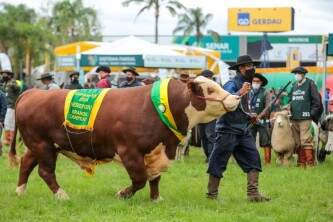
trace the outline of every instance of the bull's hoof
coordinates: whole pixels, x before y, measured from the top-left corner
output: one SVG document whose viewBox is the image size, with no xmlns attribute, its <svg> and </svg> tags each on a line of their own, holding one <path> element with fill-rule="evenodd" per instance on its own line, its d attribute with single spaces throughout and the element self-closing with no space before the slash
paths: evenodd
<svg viewBox="0 0 333 222">
<path fill-rule="evenodd" d="M 67 194 L 63 189 L 59 188 L 57 192 L 55 194 L 56 199 L 61 200 L 69 200 L 69 196 Z"/>
<path fill-rule="evenodd" d="M 16 189 L 16 193 L 18 196 L 22 196 L 25 192 L 26 188 L 26 184 L 22 184 L 22 185 L 17 187 Z"/>
<path fill-rule="evenodd" d="M 158 203 L 164 201 L 164 198 L 160 196 L 156 197 L 158 198 L 153 198 L 150 200 L 154 203 Z"/>
<path fill-rule="evenodd" d="M 117 192 L 116 197 L 119 199 L 127 199 L 133 196 L 133 193 L 127 188 L 124 189 Z"/>
</svg>

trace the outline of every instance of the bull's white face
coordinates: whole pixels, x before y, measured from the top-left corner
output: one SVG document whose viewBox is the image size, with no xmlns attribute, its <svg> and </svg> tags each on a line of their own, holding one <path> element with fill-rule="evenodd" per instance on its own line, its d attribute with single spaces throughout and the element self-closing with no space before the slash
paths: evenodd
<svg viewBox="0 0 333 222">
<path fill-rule="evenodd" d="M 201 111 L 197 111 L 190 105 L 185 111 L 189 118 L 189 119 L 193 118 L 192 119 L 196 116 L 195 120 L 192 124 L 190 119 L 190 126 L 194 124 L 201 123 L 209 122 L 220 117 L 229 111 L 234 111 L 238 107 L 240 100 L 239 96 L 232 95 L 223 89 L 216 82 L 204 77 L 200 76 L 196 78 L 195 77 L 194 82 L 199 84 L 202 89 L 204 98 L 212 98 L 221 101 L 215 101 L 205 100 L 206 105 L 205 110 Z M 200 115 L 197 114 L 200 112 Z"/>
</svg>

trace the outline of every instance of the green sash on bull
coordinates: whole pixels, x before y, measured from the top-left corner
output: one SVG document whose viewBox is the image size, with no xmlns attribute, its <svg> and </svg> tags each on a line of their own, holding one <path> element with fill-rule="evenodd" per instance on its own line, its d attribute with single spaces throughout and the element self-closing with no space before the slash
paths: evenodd
<svg viewBox="0 0 333 222">
<path fill-rule="evenodd" d="M 165 80 L 160 80 L 154 83 L 152 88 L 151 91 L 151 99 L 154 106 L 161 120 L 176 136 L 180 141 L 185 137 L 178 129 L 170 109 L 168 97 L 168 86 L 170 79 L 163 79 Z"/>
<path fill-rule="evenodd" d="M 81 90 L 72 90 L 67 94 L 64 109 L 64 125 L 68 126 L 72 128 L 81 130 L 82 129 L 89 130 L 93 130 L 95 120 L 100 107 L 104 97 L 109 89 L 83 89 Z"/>
</svg>

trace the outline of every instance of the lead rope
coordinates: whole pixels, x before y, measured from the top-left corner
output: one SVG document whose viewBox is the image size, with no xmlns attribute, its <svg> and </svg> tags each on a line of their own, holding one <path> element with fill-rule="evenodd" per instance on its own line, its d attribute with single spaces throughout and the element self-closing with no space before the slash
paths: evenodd
<svg viewBox="0 0 333 222">
<path fill-rule="evenodd" d="M 87 133 L 91 132 L 90 133 L 90 145 L 92 152 L 94 156 L 94 162 L 96 162 L 97 158 L 96 154 L 93 147 L 93 140 L 92 142 L 93 132 L 95 130 L 89 131 L 79 132 L 75 132 L 69 131 L 66 125 L 64 124 L 63 123 L 66 132 L 67 138 L 69 142 L 71 148 L 73 152 L 73 153 L 77 153 L 76 152 L 73 146 L 70 138 L 69 133 L 79 135 Z"/>
<path fill-rule="evenodd" d="M 68 130 L 66 125 L 64 124 L 63 123 L 66 132 L 67 138 L 69 142 L 71 148 L 74 154 L 75 153 L 76 153 L 73 146 L 69 136 L 69 130 Z"/>
</svg>

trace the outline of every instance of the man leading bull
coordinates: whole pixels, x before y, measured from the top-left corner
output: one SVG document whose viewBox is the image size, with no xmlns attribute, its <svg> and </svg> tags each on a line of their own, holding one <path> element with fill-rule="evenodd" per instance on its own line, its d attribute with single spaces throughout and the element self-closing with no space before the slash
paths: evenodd
<svg viewBox="0 0 333 222">
<path fill-rule="evenodd" d="M 207 198 L 216 199 L 218 195 L 218 191 L 220 180 L 223 176 L 223 173 L 226 169 L 229 158 L 232 154 L 241 168 L 247 175 L 247 192 L 248 200 L 257 202 L 268 201 L 271 199 L 261 195 L 258 191 L 258 179 L 261 168 L 260 157 L 253 136 L 250 134 L 249 127 L 250 122 L 257 117 L 251 118 L 239 105 L 236 110 L 228 113 L 216 121 L 216 139 L 213 150 L 209 159 L 208 169 L 207 172 L 209 175 L 208 189 Z M 237 73 L 235 77 L 225 84 L 223 88 L 232 94 L 242 96 L 247 94 L 251 89 L 251 82 L 255 72 L 254 62 L 249 55 L 238 56 L 237 63 L 229 68 L 231 70 L 236 70 Z"/>
</svg>

